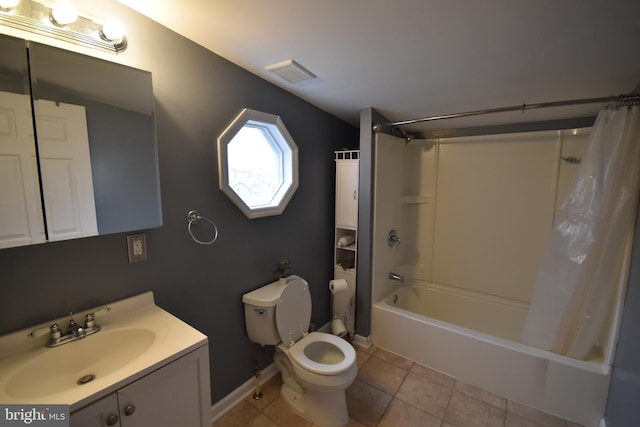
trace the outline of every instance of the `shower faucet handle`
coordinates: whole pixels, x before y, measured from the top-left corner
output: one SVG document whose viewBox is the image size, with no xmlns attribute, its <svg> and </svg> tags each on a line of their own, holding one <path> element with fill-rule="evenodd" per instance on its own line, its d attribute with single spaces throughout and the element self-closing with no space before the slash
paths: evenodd
<svg viewBox="0 0 640 427">
<path fill-rule="evenodd" d="M 391 247 L 398 247 L 401 243 L 401 239 L 398 237 L 397 232 L 395 229 L 393 229 L 389 231 L 387 239 L 388 241 L 388 246 Z"/>
</svg>

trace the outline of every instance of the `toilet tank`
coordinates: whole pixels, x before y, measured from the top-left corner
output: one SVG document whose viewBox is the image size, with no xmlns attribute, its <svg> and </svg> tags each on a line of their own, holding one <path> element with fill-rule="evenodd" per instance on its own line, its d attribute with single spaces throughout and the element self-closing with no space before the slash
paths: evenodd
<svg viewBox="0 0 640 427">
<path fill-rule="evenodd" d="M 280 281 L 276 281 L 243 295 L 242 300 L 244 304 L 245 320 L 245 324 L 248 336 L 251 341 L 263 345 L 275 345 L 280 343 L 281 339 L 277 329 L 275 312 L 277 303 L 284 288 L 287 284 Z"/>
</svg>

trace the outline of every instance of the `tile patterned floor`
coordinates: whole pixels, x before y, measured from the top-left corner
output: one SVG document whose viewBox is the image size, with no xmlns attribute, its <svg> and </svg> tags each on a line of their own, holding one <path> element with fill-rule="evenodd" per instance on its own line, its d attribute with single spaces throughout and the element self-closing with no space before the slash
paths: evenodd
<svg viewBox="0 0 640 427">
<path fill-rule="evenodd" d="M 381 349 L 356 347 L 359 372 L 354 384 L 346 391 L 350 420 L 348 427 L 549 427 L 582 427 L 576 424 L 522 405 L 478 388 L 458 381 L 451 377 Z M 249 397 L 238 404 L 214 423 L 211 427 L 318 427 L 295 413 L 281 398 L 279 392 L 281 384 L 280 375 L 276 375 L 262 387 L 263 399 L 256 401 Z"/>
</svg>

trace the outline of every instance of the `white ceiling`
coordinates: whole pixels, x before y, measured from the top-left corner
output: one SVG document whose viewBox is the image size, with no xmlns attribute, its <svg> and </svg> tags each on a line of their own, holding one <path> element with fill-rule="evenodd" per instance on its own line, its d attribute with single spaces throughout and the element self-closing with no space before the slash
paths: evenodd
<svg viewBox="0 0 640 427">
<path fill-rule="evenodd" d="M 640 0 L 321 0 L 118 0 L 242 67 L 355 125 L 359 123 L 359 110 L 373 106 L 393 121 L 496 107 L 614 95 L 640 89 Z M 424 129 L 436 129 L 555 119 L 595 115 L 602 105 L 576 107 L 491 115 L 427 123 Z M 292 85 L 266 71 L 265 66 L 292 58 L 317 75 L 317 79 Z"/>
</svg>

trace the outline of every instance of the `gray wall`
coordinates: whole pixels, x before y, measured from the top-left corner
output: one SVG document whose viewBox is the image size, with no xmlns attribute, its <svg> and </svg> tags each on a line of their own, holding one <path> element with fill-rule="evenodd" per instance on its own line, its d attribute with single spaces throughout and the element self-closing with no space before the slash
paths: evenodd
<svg viewBox="0 0 640 427">
<path fill-rule="evenodd" d="M 367 108 L 360 111 L 360 124 L 359 145 L 360 151 L 359 174 L 358 227 L 357 291 L 356 304 L 356 333 L 367 338 L 371 331 L 372 267 L 373 227 L 373 221 L 375 146 L 375 134 L 372 130 L 372 124 L 390 122 L 373 108 Z"/>
<path fill-rule="evenodd" d="M 640 326 L 640 215 L 637 215 L 632 257 L 622 320 L 620 328 L 617 347 L 605 417 L 607 427 L 634 427 L 640 424 Z"/>
<path fill-rule="evenodd" d="M 375 237 L 373 233 L 373 215 L 375 172 L 376 135 L 373 131 L 373 124 L 383 124 L 391 121 L 373 108 L 367 108 L 360 111 L 360 125 L 359 142 L 360 146 L 358 224 L 358 264 L 356 316 L 356 332 L 360 335 L 366 337 L 370 335 L 371 327 L 372 281 L 373 268 L 372 263 L 373 255 L 372 250 Z M 399 130 L 393 127 L 386 126 L 380 131 L 396 137 L 404 136 Z"/>
<path fill-rule="evenodd" d="M 212 401 L 216 402 L 252 376 L 258 347 L 246 339 L 241 294 L 274 280 L 273 265 L 284 256 L 291 261 L 294 272 L 309 280 L 313 302 L 312 320 L 320 326 L 329 320 L 329 294 L 327 288 L 333 269 L 334 203 L 334 173 L 333 150 L 343 147 L 356 148 L 358 143 L 357 129 L 320 110 L 123 6 L 118 6 L 118 14 L 127 24 L 130 48 L 114 60 L 153 72 L 164 226 L 147 231 L 148 261 L 131 264 L 127 262 L 126 233 L 0 250 L 0 334 L 59 317 L 72 309 L 81 310 L 150 290 L 154 292 L 157 304 L 205 333 L 210 340 Z M 279 115 L 299 147 L 300 186 L 282 216 L 248 220 L 218 189 L 216 149 L 216 137 L 244 107 Z M 204 246 L 193 243 L 187 232 L 187 211 L 196 209 L 217 223 L 221 235 L 214 245 Z M 262 357 L 261 368 L 269 362 L 267 357 Z"/>
</svg>

